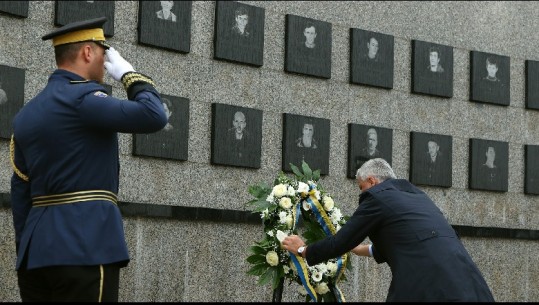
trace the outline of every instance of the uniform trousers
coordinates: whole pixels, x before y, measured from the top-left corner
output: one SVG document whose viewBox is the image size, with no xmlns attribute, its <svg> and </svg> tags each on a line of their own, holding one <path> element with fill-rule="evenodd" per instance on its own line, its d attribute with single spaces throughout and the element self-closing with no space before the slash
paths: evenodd
<svg viewBox="0 0 539 305">
<path fill-rule="evenodd" d="M 105 265 L 79 266 L 52 266 L 26 270 L 21 267 L 17 272 L 21 298 L 23 302 L 65 302 L 69 301 L 80 302 L 118 302 L 119 280 L 120 265 L 116 264 L 107 264 Z"/>
</svg>

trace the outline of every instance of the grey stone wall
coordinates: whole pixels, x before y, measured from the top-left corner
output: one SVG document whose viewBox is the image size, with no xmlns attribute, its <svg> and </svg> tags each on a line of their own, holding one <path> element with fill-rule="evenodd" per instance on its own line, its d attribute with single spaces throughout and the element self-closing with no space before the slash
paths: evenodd
<svg viewBox="0 0 539 305">
<path fill-rule="evenodd" d="M 131 156 L 131 134 L 120 135 L 121 171 L 119 196 L 121 201 L 163 205 L 245 210 L 244 204 L 251 198 L 246 189 L 254 182 L 271 182 L 281 168 L 282 112 L 331 119 L 330 173 L 322 179 L 323 186 L 332 193 L 345 214 L 350 215 L 355 210 L 358 194 L 356 183 L 346 177 L 348 123 L 372 125 L 393 129 L 393 166 L 398 176 L 408 179 L 411 131 L 449 135 L 453 137 L 453 184 L 452 188 L 421 187 L 433 198 L 453 225 L 539 230 L 539 197 L 524 194 L 524 144 L 539 144 L 539 111 L 524 109 L 524 61 L 538 59 L 539 40 L 537 36 L 539 5 L 535 2 L 309 2 L 245 2 L 266 9 L 264 65 L 259 68 L 212 59 L 215 2 L 193 2 L 191 52 L 185 55 L 137 44 L 138 1 L 116 1 L 115 34 L 109 41 L 139 71 L 153 77 L 161 93 L 190 98 L 189 155 L 188 161 L 173 161 Z M 254 277 L 246 275 L 248 247 L 262 236 L 262 226 L 245 223 L 173 220 L 139 216 L 125 217 L 125 226 L 132 262 L 121 274 L 120 301 L 271 301 L 271 289 L 255 285 Z M 464 237 L 463 241 L 488 282 L 497 301 L 539 301 L 539 268 L 539 241 L 504 238 L 482 238 Z M 0 64 L 26 69 L 25 102 L 36 95 L 45 85 L 49 74 L 56 68 L 51 44 L 40 37 L 54 29 L 54 1 L 30 1 L 28 18 L 18 18 L 0 13 Z M 210 138 L 211 106 L 213 102 L 263 109 L 262 161 L 260 170 L 210 165 Z M 284 72 L 285 14 L 292 14 L 330 22 L 333 28 L 332 77 L 328 81 Z M 388 90 L 349 84 L 349 28 L 359 28 L 395 36 L 395 66 L 394 89 Z M 411 94 L 411 39 L 454 46 L 454 96 L 449 99 Z M 507 107 L 469 102 L 469 53 L 472 49 L 511 57 L 511 104 Z M 469 137 L 509 142 L 509 189 L 503 193 L 469 190 L 468 185 Z M 375 260 L 353 257 L 353 271 L 341 287 L 348 301 L 384 301 L 392 273 L 386 265 L 376 265 Z M 0 301 L 19 301 L 14 265 L 15 255 L 11 209 L 0 208 Z M 11 172 L 8 141 L 0 140 L 0 193 L 9 194 Z M 113 85 L 113 96 L 127 98 L 122 87 L 107 76 L 106 83 Z M 286 286 L 283 300 L 300 301 L 293 286 Z"/>
</svg>

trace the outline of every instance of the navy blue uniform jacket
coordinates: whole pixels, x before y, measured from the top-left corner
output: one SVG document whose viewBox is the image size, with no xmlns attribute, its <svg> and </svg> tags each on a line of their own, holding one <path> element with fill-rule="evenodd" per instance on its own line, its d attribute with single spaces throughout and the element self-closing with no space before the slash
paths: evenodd
<svg viewBox="0 0 539 305">
<path fill-rule="evenodd" d="M 482 275 L 454 231 L 438 208 L 426 194 L 405 179 L 389 179 L 370 188 L 361 194 L 358 207 L 353 215 L 337 234 L 307 246 L 306 257 L 309 265 L 314 265 L 330 258 L 337 257 L 351 250 L 363 241 L 368 236 L 373 244 L 373 257 L 379 263 L 386 263 L 391 267 L 392 279 L 386 301 L 495 301 Z"/>
<path fill-rule="evenodd" d="M 110 201 L 98 200 L 32 208 L 32 197 L 91 190 L 103 190 L 118 194 L 119 170 L 118 133 L 145 133 L 159 131 L 168 122 L 158 92 L 151 86 L 136 93 L 134 100 L 122 100 L 106 95 L 104 87 L 94 81 L 85 82 L 80 76 L 65 70 L 58 69 L 49 78 L 47 86 L 21 109 L 13 121 L 15 147 L 14 164 L 29 179 L 28 183 L 14 173 L 11 182 L 11 198 L 17 250 L 18 254 L 16 268 L 20 268 L 23 257 L 27 254 L 27 269 L 58 265 L 95 265 L 113 263 L 128 264 L 129 257 L 124 234 L 122 218 L 118 207 Z"/>
</svg>

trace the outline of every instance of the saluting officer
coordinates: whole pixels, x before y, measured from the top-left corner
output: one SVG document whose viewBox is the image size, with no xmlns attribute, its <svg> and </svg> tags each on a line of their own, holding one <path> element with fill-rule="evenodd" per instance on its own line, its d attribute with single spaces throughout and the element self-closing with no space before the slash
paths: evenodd
<svg viewBox="0 0 539 305">
<path fill-rule="evenodd" d="M 15 117 L 13 123 L 14 134 L 10 145 L 11 159 L 14 171 L 11 181 L 11 199 L 16 240 L 17 258 L 16 266 L 21 297 L 22 301 L 118 301 L 119 279 L 120 268 L 125 267 L 130 260 L 124 234 L 122 218 L 117 202 L 119 175 L 118 133 L 150 133 L 159 131 L 168 123 L 159 95 L 151 78 L 135 71 L 131 65 L 106 43 L 102 27 L 107 20 L 103 17 L 66 25 L 42 37 L 44 41 L 52 38 L 58 68 L 51 75 L 45 88 L 24 106 Z M 114 80 L 122 82 L 129 100 L 123 100 L 107 95 L 102 85 L 105 68 Z"/>
</svg>

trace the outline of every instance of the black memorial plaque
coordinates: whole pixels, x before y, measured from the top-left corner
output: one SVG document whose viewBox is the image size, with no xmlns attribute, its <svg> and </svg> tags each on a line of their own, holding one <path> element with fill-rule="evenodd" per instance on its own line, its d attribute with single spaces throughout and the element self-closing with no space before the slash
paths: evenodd
<svg viewBox="0 0 539 305">
<path fill-rule="evenodd" d="M 214 40 L 214 48 L 215 46 L 214 58 L 220 59 L 257 66 L 263 66 L 265 9 L 241 3 L 228 1 L 217 1 Z"/>
<path fill-rule="evenodd" d="M 282 153 L 282 170 L 288 172 L 292 172 L 290 163 L 300 168 L 303 160 L 307 163 L 312 170 L 320 169 L 320 174 L 325 175 L 329 174 L 329 153 L 330 131 L 330 120 L 327 119 L 284 113 L 283 118 L 284 124 L 283 128 Z"/>
<path fill-rule="evenodd" d="M 508 188 L 508 142 L 504 142 L 479 139 L 470 139 L 469 179 L 469 188 L 472 189 L 498 191 L 503 192 L 507 192 Z"/>
<path fill-rule="evenodd" d="M 114 19 L 115 1 L 102 1 L 97 0 L 93 1 L 55 1 L 55 20 L 54 22 L 56 26 L 62 26 L 73 22 L 85 20 L 102 17 L 106 17 L 107 21 L 103 26 L 104 36 L 109 37 L 114 36 Z"/>
<path fill-rule="evenodd" d="M 413 132 L 411 132 L 410 140 L 411 138 L 410 177 L 410 182 L 419 185 L 439 186 L 448 188 L 452 186 L 452 136 Z"/>
<path fill-rule="evenodd" d="M 526 109 L 539 109 L 539 61 L 527 60 L 525 61 L 526 79 L 525 83 L 526 91 L 525 95 L 526 105 Z"/>
<path fill-rule="evenodd" d="M 27 18 L 28 16 L 29 1 L 0 1 L 0 12 L 4 12 L 10 14 L 14 16 L 20 17 Z"/>
<path fill-rule="evenodd" d="M 528 194 L 539 195 L 539 145 L 525 145 L 525 178 L 524 193 Z"/>
<path fill-rule="evenodd" d="M 390 35 L 353 28 L 350 28 L 350 82 L 356 84 L 366 85 L 390 89 L 393 89 L 394 63 L 394 37 Z"/>
<path fill-rule="evenodd" d="M 443 97 L 453 97 L 453 47 L 416 40 L 412 40 L 412 92 Z"/>
<path fill-rule="evenodd" d="M 382 158 L 392 165 L 392 142 L 393 130 L 387 128 L 349 123 L 348 126 L 348 167 L 347 174 L 348 178 L 354 178 L 358 168 L 367 161 L 374 158 Z"/>
<path fill-rule="evenodd" d="M 189 118 L 189 100 L 186 98 L 161 94 L 162 102 L 168 117 L 168 124 L 161 130 L 155 133 L 143 134 L 133 134 L 133 155 L 138 156 L 146 156 L 167 159 L 180 160 L 184 161 L 188 159 Z"/>
<path fill-rule="evenodd" d="M 510 103 L 510 57 L 499 55 L 475 51 L 471 51 L 470 58 L 471 62 L 470 67 L 470 100 L 473 101 L 508 106 Z"/>
<path fill-rule="evenodd" d="M 294 15 L 286 14 L 286 21 L 285 44 L 285 71 L 318 77 L 327 79 L 331 78 L 331 60 L 332 38 L 332 27 L 331 23 Z"/>
<path fill-rule="evenodd" d="M 218 103 L 212 103 L 212 110 L 211 157 L 211 164 L 227 165 L 241 167 L 256 168 L 260 168 L 262 135 L 262 123 L 263 113 L 261 110 Z"/>
<path fill-rule="evenodd" d="M 14 117 L 24 104 L 25 70 L 18 68 L 0 65 L 0 138 L 9 139 L 13 133 L 12 122 Z"/>
<path fill-rule="evenodd" d="M 190 52 L 192 9 L 192 1 L 140 1 L 139 8 L 138 29 L 138 42 L 141 44 L 184 53 Z"/>
</svg>

